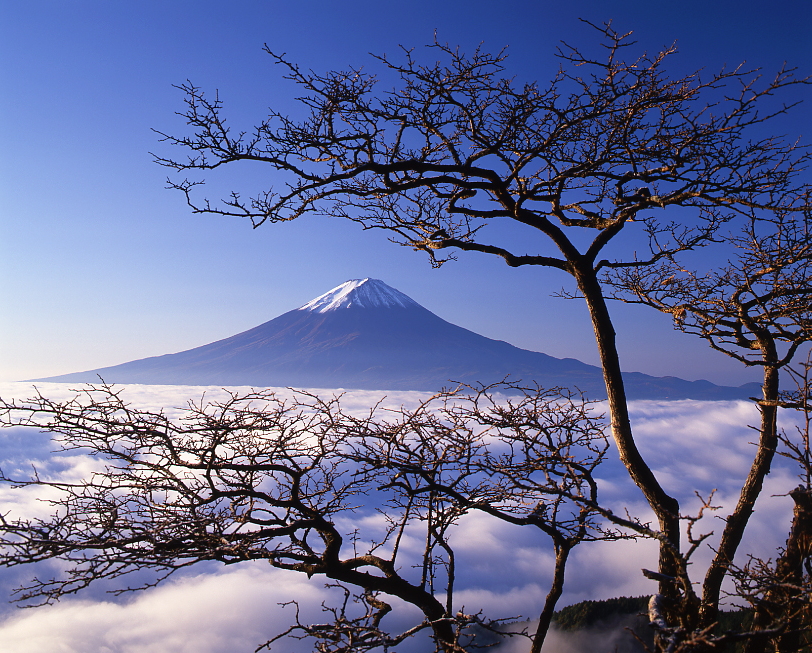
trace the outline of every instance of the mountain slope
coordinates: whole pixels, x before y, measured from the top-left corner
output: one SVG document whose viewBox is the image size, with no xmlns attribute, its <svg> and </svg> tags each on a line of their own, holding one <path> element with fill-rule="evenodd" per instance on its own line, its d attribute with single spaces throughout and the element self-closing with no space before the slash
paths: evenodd
<svg viewBox="0 0 812 653">
<path fill-rule="evenodd" d="M 542 353 L 520 349 L 502 341 L 490 339 L 441 319 L 407 296 L 375 279 L 351 280 L 298 308 L 243 333 L 183 352 L 128 362 L 120 365 L 37 380 L 52 381 L 94 382 L 100 377 L 112 383 L 279 386 L 336 388 L 434 390 L 457 383 L 489 383 L 508 378 L 548 386 L 575 386 L 594 397 L 604 396 L 601 369 L 573 359 L 558 359 Z M 671 377 L 659 378 L 631 372 L 626 375 L 630 396 L 637 398 L 685 398 L 730 399 L 753 395 L 755 383 L 735 389 L 716 386 L 705 381 L 691 382 Z"/>
</svg>

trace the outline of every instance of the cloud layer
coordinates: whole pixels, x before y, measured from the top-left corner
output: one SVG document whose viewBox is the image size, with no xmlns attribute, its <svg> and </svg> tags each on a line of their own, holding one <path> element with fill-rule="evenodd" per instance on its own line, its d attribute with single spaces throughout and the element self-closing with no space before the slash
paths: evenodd
<svg viewBox="0 0 812 653">
<path fill-rule="evenodd" d="M 293 607 L 283 608 L 277 604 L 295 600 L 302 606 L 302 619 L 320 620 L 320 603 L 329 597 L 320 580 L 272 569 L 266 564 L 249 563 L 228 567 L 210 567 L 181 574 L 156 588 L 117 599 L 95 589 L 52 606 L 23 611 L 6 611 L 0 626 L 0 641 L 9 653 L 69 653 L 91 651 L 110 653 L 237 653 L 250 650 L 290 626 Z M 752 456 L 754 433 L 747 425 L 757 423 L 758 412 L 745 402 L 649 401 L 632 404 L 632 418 L 639 445 L 669 491 L 681 498 L 685 514 L 699 506 L 694 491 L 704 496 L 716 489 L 714 504 L 721 505 L 720 516 L 733 505 Z M 541 606 L 552 569 L 552 551 L 541 535 L 476 514 L 465 517 L 453 535 L 459 572 L 457 602 L 469 612 L 484 610 L 489 616 L 532 618 Z M 585 543 L 575 550 L 569 567 L 567 588 L 559 606 L 584 600 L 651 593 L 653 585 L 641 576 L 640 567 L 656 568 L 657 551 L 652 542 Z M 769 557 L 786 537 L 792 502 L 783 494 L 796 485 L 795 471 L 782 461 L 769 477 L 743 550 Z M 33 465 L 73 479 L 87 473 L 96 462 L 77 455 L 53 457 L 48 437 L 19 427 L 0 432 L 2 469 L 25 474 Z M 644 517 L 649 513 L 636 487 L 630 483 L 614 454 L 601 472 L 601 491 L 611 507 Z M 182 408 L 188 399 L 199 399 L 203 389 L 193 386 L 128 386 L 123 396 L 136 407 L 160 409 L 170 414 Z M 5 512 L 31 515 L 44 514 L 49 509 L 33 491 L 1 487 L 0 496 Z M 381 392 L 349 391 L 343 398 L 344 407 L 362 412 L 381 399 Z M 390 392 L 384 402 L 389 406 L 414 405 L 428 395 L 416 392 Z M 0 396 L 21 398 L 31 394 L 31 384 L 0 384 Z M 72 396 L 68 384 L 39 384 L 42 394 L 55 399 Z M 22 569 L 0 576 L 4 599 L 28 570 Z M 390 618 L 393 626 L 409 623 L 409 610 L 400 606 Z M 362 512 L 357 521 L 362 528 L 378 528 L 376 514 Z M 305 643 L 287 642 L 272 649 L 279 651 L 307 650 Z M 705 519 L 704 530 L 721 530 L 718 517 Z M 221 388 L 205 388 L 207 399 L 225 395 Z M 694 567 L 701 571 L 711 552 L 705 549 Z M 564 644 L 559 642 L 548 650 L 564 650 Z"/>
</svg>

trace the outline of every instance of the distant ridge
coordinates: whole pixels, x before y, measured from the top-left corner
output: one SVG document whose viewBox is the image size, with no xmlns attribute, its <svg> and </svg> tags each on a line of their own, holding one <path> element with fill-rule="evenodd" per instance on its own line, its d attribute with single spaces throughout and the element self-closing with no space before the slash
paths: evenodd
<svg viewBox="0 0 812 653">
<path fill-rule="evenodd" d="M 515 347 L 503 341 L 490 339 L 441 319 L 403 293 L 376 279 L 352 279 L 294 310 L 240 334 L 182 352 L 141 359 L 109 367 L 45 378 L 36 381 L 69 382 L 96 382 L 101 378 L 110 383 L 125 384 L 289 386 L 319 388 L 349 388 L 383 390 L 438 390 L 460 382 L 473 384 L 497 382 L 506 379 L 545 386 L 576 387 L 594 399 L 606 397 L 601 369 L 570 358 L 561 359 Z M 740 399 L 759 393 L 759 384 L 752 383 L 736 388 L 715 385 L 707 381 L 688 381 L 672 377 L 656 377 L 634 372 L 624 375 L 629 396 L 638 399 Z"/>
</svg>

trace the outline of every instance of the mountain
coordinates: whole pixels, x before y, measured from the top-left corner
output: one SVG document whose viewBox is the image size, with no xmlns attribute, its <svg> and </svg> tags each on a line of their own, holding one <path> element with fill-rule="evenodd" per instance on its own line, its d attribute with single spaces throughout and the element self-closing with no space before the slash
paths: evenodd
<svg viewBox="0 0 812 653">
<path fill-rule="evenodd" d="M 183 352 L 137 360 L 110 367 L 46 378 L 37 381 L 74 382 L 97 382 L 101 376 L 108 383 L 127 383 L 185 385 L 218 385 L 279 386 L 392 390 L 438 390 L 458 382 L 487 384 L 508 378 L 527 383 L 534 381 L 545 387 L 560 386 L 576 387 L 595 398 L 605 397 L 601 369 L 571 358 L 559 359 L 541 353 L 521 349 L 502 341 L 490 339 L 441 319 L 406 295 L 374 278 L 348 281 L 296 309 L 243 333 Z M 751 397 L 760 390 L 756 383 L 735 388 L 718 386 L 706 381 L 691 382 L 673 377 L 656 377 L 634 372 L 625 375 L 630 398 L 666 398 L 729 399 Z"/>
</svg>

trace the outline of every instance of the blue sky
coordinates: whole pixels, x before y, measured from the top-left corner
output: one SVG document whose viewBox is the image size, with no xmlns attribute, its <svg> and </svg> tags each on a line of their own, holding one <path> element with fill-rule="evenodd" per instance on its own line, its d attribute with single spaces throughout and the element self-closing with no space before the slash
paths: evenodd
<svg viewBox="0 0 812 653">
<path fill-rule="evenodd" d="M 367 53 L 394 52 L 398 45 L 419 46 L 430 42 L 436 28 L 439 39 L 470 49 L 480 42 L 493 51 L 509 45 L 508 69 L 520 79 L 547 79 L 556 66 L 552 56 L 560 39 L 588 45 L 595 39 L 579 17 L 599 22 L 613 18 L 616 28 L 634 30 L 643 48 L 654 49 L 678 40 L 676 74 L 703 67 L 711 71 L 746 60 L 770 73 L 786 61 L 812 74 L 809 35 L 812 7 L 807 1 L 745 2 L 633 2 L 461 1 L 400 3 L 373 1 L 188 1 L 30 0 L 24 3 L 5 3 L 0 11 L 0 131 L 0 380 L 18 380 L 98 367 L 194 347 L 245 330 L 298 306 L 350 278 L 379 277 L 444 318 L 488 336 L 558 356 L 596 362 L 588 319 L 580 304 L 549 297 L 566 279 L 545 269 L 511 269 L 486 256 L 471 255 L 433 271 L 423 256 L 388 243 L 382 234 L 362 232 L 354 225 L 316 218 L 252 230 L 247 222 L 192 215 L 179 195 L 164 189 L 166 171 L 153 163 L 149 152 L 162 150 L 152 129 L 181 132 L 182 95 L 171 86 L 187 80 L 212 91 L 218 88 L 234 125 L 251 126 L 270 106 L 283 111 L 293 107 L 294 92 L 261 49 L 263 43 L 316 70 L 371 63 Z M 737 384 L 754 378 L 692 338 L 673 332 L 668 320 L 643 309 L 614 307 L 626 369 Z M 775 126 L 777 131 L 794 136 L 808 133 L 808 104 Z M 809 88 L 792 97 L 811 99 Z"/>
</svg>

